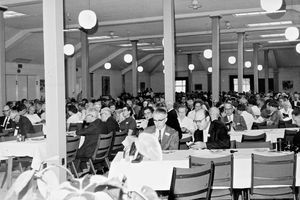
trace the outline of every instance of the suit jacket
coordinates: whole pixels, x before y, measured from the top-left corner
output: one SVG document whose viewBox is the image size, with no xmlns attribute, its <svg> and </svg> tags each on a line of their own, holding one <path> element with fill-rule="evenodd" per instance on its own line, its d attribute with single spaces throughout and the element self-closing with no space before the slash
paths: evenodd
<svg viewBox="0 0 300 200">
<path fill-rule="evenodd" d="M 92 157 L 94 152 L 97 145 L 98 140 L 100 135 L 103 134 L 107 134 L 108 132 L 107 126 L 106 123 L 101 121 L 100 119 L 96 119 L 96 120 L 90 123 L 87 127 L 80 130 L 76 131 L 76 134 L 81 136 L 85 136 L 85 139 L 83 144 L 79 150 L 78 149 L 76 158 L 90 158 Z"/>
<path fill-rule="evenodd" d="M 14 122 L 11 118 L 8 122 L 9 123 L 6 122 L 2 128 L 2 126 L 6 117 L 7 116 L 0 116 L 0 131 L 1 133 L 4 128 L 5 130 L 5 125 L 7 129 L 15 127 Z"/>
<path fill-rule="evenodd" d="M 178 132 L 180 140 L 182 137 L 182 133 L 180 125 L 178 121 L 178 117 L 176 111 L 174 109 L 170 110 L 167 114 L 167 120 L 166 125 L 174 129 Z"/>
<path fill-rule="evenodd" d="M 19 126 L 19 133 L 17 134 L 20 134 L 26 137 L 27 133 L 35 133 L 33 126 L 29 119 L 27 117 L 20 115 L 20 118 L 18 123 L 14 123 L 14 127 L 12 128 L 17 128 L 15 127 Z"/>
<path fill-rule="evenodd" d="M 178 150 L 179 146 L 179 139 L 178 132 L 172 128 L 166 125 L 165 131 L 164 131 L 161 143 L 161 146 L 162 150 Z M 156 127 L 154 126 L 149 126 L 151 127 L 147 127 L 144 131 L 145 133 L 154 134 L 155 134 L 156 130 Z"/>
<path fill-rule="evenodd" d="M 291 102 L 292 108 L 294 109 L 295 107 L 298 107 L 298 108 L 300 107 L 300 102 L 298 101 L 295 103 L 295 101 L 293 101 Z M 296 105 L 295 105 L 296 104 Z"/>
<path fill-rule="evenodd" d="M 236 125 L 237 126 L 233 129 L 237 131 L 247 130 L 247 126 L 243 116 L 237 114 L 233 114 L 233 121 Z M 229 121 L 228 120 L 228 117 L 226 116 L 225 117 L 224 116 L 222 120 L 226 125 Z"/>
<path fill-rule="evenodd" d="M 107 120 L 106 122 L 108 131 L 108 133 L 111 132 L 115 133 L 115 132 L 119 131 L 120 127 L 119 129 L 119 125 L 118 123 L 113 116 L 110 116 Z"/>
<path fill-rule="evenodd" d="M 228 131 L 224 123 L 218 120 L 215 120 L 211 122 L 208 133 L 209 133 L 210 137 L 208 137 L 208 139 L 206 143 L 208 149 L 223 149 L 230 148 L 230 136 L 228 135 Z"/>
</svg>

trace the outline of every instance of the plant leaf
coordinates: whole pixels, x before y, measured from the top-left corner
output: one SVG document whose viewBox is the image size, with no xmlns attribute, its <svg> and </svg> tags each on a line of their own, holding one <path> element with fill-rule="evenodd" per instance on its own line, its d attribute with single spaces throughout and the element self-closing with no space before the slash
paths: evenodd
<svg viewBox="0 0 300 200">
<path fill-rule="evenodd" d="M 41 177 L 37 179 L 37 184 L 40 192 L 42 196 L 46 199 L 50 192 L 53 190 L 57 189 L 59 186 L 59 182 L 57 177 L 55 173 L 51 170 L 46 170 Z"/>
<path fill-rule="evenodd" d="M 73 191 L 72 191 L 65 189 L 60 189 L 56 191 L 52 191 L 47 199 L 48 200 L 57 200 L 64 199 L 69 195 L 75 192 Z"/>
<path fill-rule="evenodd" d="M 94 193 L 95 199 L 96 200 L 113 200 L 113 198 L 108 194 L 104 192 L 96 192 Z"/>
</svg>

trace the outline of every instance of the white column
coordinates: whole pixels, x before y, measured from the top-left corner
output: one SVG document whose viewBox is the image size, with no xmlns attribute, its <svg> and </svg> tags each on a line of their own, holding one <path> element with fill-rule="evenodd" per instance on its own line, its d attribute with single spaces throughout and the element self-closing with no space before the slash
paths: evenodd
<svg viewBox="0 0 300 200">
<path fill-rule="evenodd" d="M 253 66 L 254 82 L 254 93 L 258 93 L 259 91 L 258 85 L 259 87 L 258 80 L 258 68 L 257 70 L 258 63 L 258 56 L 259 44 L 255 43 L 253 45 Z"/>
<path fill-rule="evenodd" d="M 82 75 L 82 97 L 85 98 L 90 99 L 91 95 L 90 77 L 89 68 L 89 47 L 87 35 L 84 31 L 81 31 L 81 57 Z"/>
<path fill-rule="evenodd" d="M 65 72 L 64 63 L 63 42 L 64 44 L 63 35 L 63 1 L 59 0 L 53 0 L 49 1 L 43 1 L 43 21 L 44 55 L 45 77 L 46 114 L 46 123 L 47 143 L 46 150 L 49 158 L 54 158 L 48 163 L 53 163 L 57 165 L 66 165 L 66 136 L 65 101 Z M 66 180 L 66 174 L 65 170 L 57 169 L 56 173 L 60 181 L 61 182 Z"/>
<path fill-rule="evenodd" d="M 269 91 L 269 57 L 268 59 L 269 50 L 264 50 L 264 61 L 265 77 L 265 93 L 268 93 Z"/>
<path fill-rule="evenodd" d="M 211 16 L 212 22 L 212 81 L 212 100 L 215 101 L 219 101 L 220 81 L 220 16 L 213 16 L 212 18 Z"/>
<path fill-rule="evenodd" d="M 68 97 L 73 98 L 77 97 L 75 96 L 76 78 L 76 57 L 75 55 L 71 57 L 68 57 L 67 60 L 67 74 L 68 90 Z"/>
<path fill-rule="evenodd" d="M 165 68 L 164 66 L 165 72 L 164 74 L 165 78 L 164 77 L 165 84 L 165 100 L 173 103 L 175 100 L 175 65 L 176 67 L 175 60 L 175 27 L 174 6 L 174 0 L 163 0 L 163 11 L 164 39 L 164 60 Z"/>
<path fill-rule="evenodd" d="M 187 68 L 188 74 L 189 87 L 187 88 L 189 88 L 188 92 L 192 92 L 193 90 L 193 77 L 192 75 L 193 71 L 188 69 L 189 64 L 193 64 L 192 59 L 192 54 L 187 54 L 187 58 L 188 64 Z"/>
<path fill-rule="evenodd" d="M 136 97 L 138 92 L 137 90 L 138 86 L 138 78 L 137 69 L 138 65 L 137 50 L 137 41 L 135 40 L 136 41 L 131 41 L 132 47 L 132 54 L 133 58 L 132 63 L 132 93 L 134 97 Z"/>
<path fill-rule="evenodd" d="M 2 7 L 0 7 L 0 95 L 0 103 L 1 109 L 6 102 L 6 69 L 5 52 L 5 23 L 4 14 L 3 14 L 6 9 Z"/>
<path fill-rule="evenodd" d="M 243 75 L 244 59 L 244 32 L 240 32 L 239 34 L 238 32 L 238 92 L 241 93 L 243 92 Z"/>
</svg>

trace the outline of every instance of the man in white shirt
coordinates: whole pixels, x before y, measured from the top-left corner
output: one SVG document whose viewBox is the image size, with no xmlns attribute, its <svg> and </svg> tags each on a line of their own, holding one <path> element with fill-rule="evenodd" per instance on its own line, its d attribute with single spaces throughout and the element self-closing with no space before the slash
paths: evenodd
<svg viewBox="0 0 300 200">
<path fill-rule="evenodd" d="M 182 133 L 185 134 L 193 134 L 195 130 L 195 123 L 194 125 L 193 120 L 187 117 L 186 116 L 187 109 L 185 105 L 180 105 L 178 108 L 178 121 L 180 125 Z"/>
<path fill-rule="evenodd" d="M 252 127 L 254 120 L 253 115 L 249 113 L 246 111 L 246 107 L 245 104 L 238 104 L 237 109 L 238 114 L 244 118 L 246 124 L 247 130 L 251 130 L 252 128 Z"/>
</svg>

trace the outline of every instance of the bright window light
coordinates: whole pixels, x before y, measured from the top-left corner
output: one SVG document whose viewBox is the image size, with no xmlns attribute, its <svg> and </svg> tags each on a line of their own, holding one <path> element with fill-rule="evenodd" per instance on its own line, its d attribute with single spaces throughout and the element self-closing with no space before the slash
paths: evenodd
<svg viewBox="0 0 300 200">
<path fill-rule="evenodd" d="M 25 14 L 13 11 L 5 11 L 4 14 L 4 18 L 7 18 L 5 19 L 10 18 L 19 17 L 24 16 L 28 16 Z"/>
<path fill-rule="evenodd" d="M 292 24 L 292 21 L 280 21 L 278 22 L 273 22 L 259 23 L 247 24 L 248 27 L 254 27 L 269 26 L 283 25 L 287 25 Z"/>
<path fill-rule="evenodd" d="M 93 37 L 88 37 L 89 40 L 96 40 L 111 39 L 117 38 L 120 36 L 91 36 Z"/>
<path fill-rule="evenodd" d="M 133 45 L 130 43 L 126 44 L 121 44 L 117 46 L 126 47 L 130 47 Z M 137 43 L 137 46 L 146 46 L 150 45 L 150 43 Z"/>
<path fill-rule="evenodd" d="M 262 15 L 276 13 L 286 13 L 286 10 L 280 10 L 272 12 L 263 11 L 259 12 L 255 12 L 239 13 L 234 14 L 232 15 L 236 17 L 249 16 Z"/>
<path fill-rule="evenodd" d="M 277 34 L 264 34 L 259 36 L 263 38 L 274 37 L 283 37 L 286 35 L 283 33 L 279 33 Z"/>
</svg>

